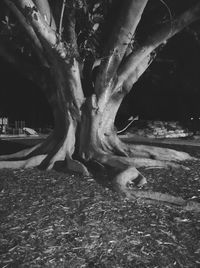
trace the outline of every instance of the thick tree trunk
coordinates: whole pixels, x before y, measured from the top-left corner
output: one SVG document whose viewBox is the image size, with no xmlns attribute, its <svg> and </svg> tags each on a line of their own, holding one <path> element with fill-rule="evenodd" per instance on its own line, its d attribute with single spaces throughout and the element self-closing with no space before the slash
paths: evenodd
<svg viewBox="0 0 200 268">
<path fill-rule="evenodd" d="M 27 167 L 31 167 L 38 164 L 41 168 L 48 169 L 55 167 L 55 164 L 62 163 L 64 168 L 88 174 L 87 168 L 82 164 L 76 160 L 76 158 L 84 162 L 94 160 L 112 167 L 115 167 L 119 172 L 123 171 L 133 165 L 136 167 L 145 166 L 157 167 L 176 166 L 173 162 L 170 165 L 170 160 L 175 161 L 190 159 L 189 155 L 182 153 L 176 153 L 172 150 L 160 149 L 152 149 L 147 146 L 135 147 L 132 148 L 123 143 L 118 136 L 114 124 L 116 115 L 122 101 L 127 92 L 127 87 L 119 87 L 117 78 L 105 88 L 101 89 L 102 94 L 98 95 L 94 94 L 86 99 L 84 98 L 81 83 L 78 63 L 74 57 L 69 61 L 62 57 L 64 52 L 60 50 L 58 55 L 56 49 L 48 49 L 48 61 L 51 67 L 49 75 L 49 86 L 45 93 L 53 111 L 54 119 L 54 131 L 46 141 L 42 144 L 33 149 L 23 151 L 21 154 L 15 154 L 4 158 L 7 159 L 20 158 L 20 162 L 16 164 L 13 162 L 6 163 L 6 167 L 16 167 L 20 166 Z M 133 79 L 137 80 L 149 63 L 149 58 L 141 69 L 137 69 L 137 74 Z M 4 166 L 6 162 L 1 162 L 0 166 Z M 31 158 L 31 164 L 27 161 Z"/>
<path fill-rule="evenodd" d="M 82 92 L 78 63 L 74 57 L 69 62 L 62 58 L 62 53 L 57 54 L 54 49 L 48 50 L 49 62 L 51 67 L 49 80 L 51 85 L 45 92 L 52 109 L 54 117 L 54 130 L 47 140 L 31 149 L 24 150 L 20 153 L 0 157 L 0 167 L 13 168 L 29 168 L 37 166 L 43 169 L 50 169 L 54 168 L 64 171 L 69 170 L 81 173 L 88 176 L 91 168 L 90 162 L 94 161 L 101 166 L 108 167 L 110 179 L 117 189 L 129 196 L 138 198 L 141 195 L 135 190 L 134 194 L 130 194 L 129 185 L 140 186 L 146 183 L 146 179 L 136 168 L 144 166 L 147 167 L 179 167 L 176 162 L 192 159 L 188 154 L 172 150 L 145 146 L 128 146 L 121 141 L 117 135 L 114 125 L 115 117 L 122 100 L 127 92 L 125 87 L 119 87 L 117 81 L 113 81 L 101 96 L 93 95 L 85 99 Z M 160 195 L 152 193 L 147 193 L 148 199 L 159 199 Z M 165 202 L 172 197 L 164 196 Z M 173 199 L 175 204 L 180 200 Z M 143 192 L 141 197 L 147 198 Z"/>
</svg>

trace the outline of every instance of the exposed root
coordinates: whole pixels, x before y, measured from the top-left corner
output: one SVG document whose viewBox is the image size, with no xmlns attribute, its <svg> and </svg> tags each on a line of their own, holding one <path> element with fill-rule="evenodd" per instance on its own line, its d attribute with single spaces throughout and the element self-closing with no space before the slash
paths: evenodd
<svg viewBox="0 0 200 268">
<path fill-rule="evenodd" d="M 27 168 L 39 166 L 46 159 L 51 159 L 51 152 L 53 156 L 54 154 L 53 149 L 59 144 L 53 133 L 45 140 L 45 141 L 34 146 L 30 148 L 25 149 L 16 153 L 5 155 L 0 156 L 0 169 L 3 168 L 9 168 L 13 169 L 22 168 Z M 63 161 L 65 157 L 66 156 L 64 156 Z"/>
<path fill-rule="evenodd" d="M 153 146 L 143 145 L 133 145 L 127 144 L 126 146 L 126 150 L 129 156 L 142 157 L 163 161 L 171 161 L 178 162 L 190 160 L 197 160 L 197 159 L 189 155 L 188 153 L 175 150 L 166 148 L 162 148 Z"/>
<path fill-rule="evenodd" d="M 186 153 L 180 152 L 174 150 L 141 145 L 136 145 L 130 149 L 129 153 L 135 155 L 140 154 L 139 158 L 135 157 L 131 158 L 123 156 L 119 156 L 103 153 L 101 151 L 95 152 L 93 156 L 96 161 L 106 166 L 110 166 L 116 170 L 114 178 L 112 181 L 116 190 L 124 194 L 129 200 L 142 200 L 145 202 L 152 203 L 159 202 L 173 205 L 183 210 L 200 212 L 200 204 L 192 201 L 187 201 L 180 197 L 176 197 L 172 195 L 157 192 L 140 190 L 135 187 L 141 187 L 148 182 L 146 179 L 136 168 L 144 167 L 149 168 L 166 168 L 170 167 L 175 168 L 186 168 L 172 161 L 182 161 L 194 159 Z M 23 158 L 27 157 L 41 150 L 47 150 L 43 144 L 39 144 L 31 148 L 26 149 L 16 153 L 5 156 L 0 156 L 0 158 L 5 160 L 21 158 L 24 160 L 12 161 L 0 161 L 0 168 L 7 168 L 14 169 L 21 168 L 44 167 L 47 169 L 55 168 L 62 172 L 71 171 L 80 173 L 86 176 L 90 175 L 88 170 L 84 164 L 76 160 L 72 159 L 71 154 L 73 150 L 73 146 L 69 145 L 67 138 L 59 142 L 53 140 L 53 145 L 50 146 L 51 139 L 44 143 L 50 148 L 53 149 L 47 154 L 41 154 L 24 159 Z M 148 156 L 148 158 L 140 157 L 142 156 Z"/>
<path fill-rule="evenodd" d="M 76 160 L 74 160 L 71 158 L 68 157 L 65 159 L 66 163 L 65 168 L 61 170 L 64 171 L 69 171 L 69 170 L 73 172 L 77 172 L 85 176 L 89 176 L 90 174 L 88 170 L 85 165 L 80 162 Z"/>
<path fill-rule="evenodd" d="M 118 174 L 114 179 L 116 183 L 120 188 L 122 186 L 120 185 L 125 185 L 127 187 L 129 185 L 134 185 L 138 187 L 140 187 L 147 183 L 147 181 L 145 177 L 134 167 L 130 167 L 126 169 Z"/>
<path fill-rule="evenodd" d="M 58 169 L 61 171 L 72 171 L 80 173 L 86 176 L 89 176 L 89 173 L 86 167 L 81 162 L 72 159 L 71 155 L 73 154 L 74 150 L 75 137 L 72 126 L 70 131 L 64 136 L 61 139 L 53 133 L 42 143 L 35 146 L 10 155 L 1 156 L 2 161 L 0 161 L 0 168 L 8 168 L 12 169 L 36 167 L 37 166 L 42 169 L 49 170 L 53 168 Z"/>
<path fill-rule="evenodd" d="M 24 168 L 30 168 L 39 166 L 41 162 L 45 159 L 46 155 L 40 155 L 32 157 L 30 159 L 26 160 L 26 162 L 24 166 Z"/>
<path fill-rule="evenodd" d="M 143 158 L 134 158 L 124 157 L 112 155 L 107 155 L 106 154 L 98 156 L 97 160 L 105 164 L 109 165 L 118 169 L 124 169 L 128 167 L 133 166 L 137 168 L 143 167 L 152 168 L 166 168 L 170 167 L 175 168 L 179 168 L 190 169 L 188 168 L 183 166 L 169 161 L 163 161 L 151 159 Z"/>
<path fill-rule="evenodd" d="M 25 149 L 15 153 L 4 155 L 0 155 L 0 161 L 3 161 L 13 159 L 19 159 L 23 158 L 27 156 L 39 147 L 41 146 L 41 143 L 33 147 Z"/>
<path fill-rule="evenodd" d="M 113 181 L 114 188 L 118 191 L 124 194 L 128 199 L 133 200 L 140 199 L 144 201 L 144 202 L 153 203 L 157 202 L 166 203 L 173 205 L 184 210 L 188 210 L 198 212 L 200 212 L 200 204 L 195 202 L 187 201 L 180 197 L 176 197 L 172 195 L 149 191 L 143 191 L 136 188 L 143 186 L 147 182 L 145 177 L 135 168 L 139 167 L 164 168 L 169 167 L 178 168 L 176 167 L 186 168 L 170 161 L 162 161 L 150 159 L 142 158 L 132 158 L 116 156 L 111 155 L 107 154 L 100 154 L 95 156 L 98 161 L 104 164 L 112 167 L 118 170 L 117 176 L 115 173 Z M 181 160 L 192 159 L 187 155 L 181 154 Z M 176 156 L 172 159 L 177 159 L 178 152 L 172 150 L 168 151 Z"/>
<path fill-rule="evenodd" d="M 172 195 L 168 194 L 164 194 L 159 192 L 137 190 L 132 187 L 139 187 L 146 183 L 146 179 L 136 170 L 133 169 L 135 168 L 130 168 L 120 173 L 115 177 L 114 182 L 115 189 L 120 192 L 124 194 L 128 199 L 133 200 L 139 199 L 145 201 L 143 202 L 153 203 L 157 202 L 166 203 L 173 205 L 184 210 L 191 211 L 200 212 L 200 204 L 196 202 L 191 201 L 187 201 L 180 197 L 176 197 Z"/>
<path fill-rule="evenodd" d="M 24 168 L 30 168 L 38 166 L 44 159 L 47 156 L 45 155 L 40 155 L 32 157 L 30 159 L 14 161 L 0 161 L 0 169 L 3 168 L 15 169 Z"/>
<path fill-rule="evenodd" d="M 117 155 L 129 157 L 137 159 L 138 158 L 148 159 L 161 161 L 172 162 L 181 162 L 186 161 L 197 160 L 197 158 L 190 156 L 188 153 L 171 149 L 167 148 L 153 146 L 147 145 L 142 145 L 128 144 L 120 140 L 118 136 L 113 135 L 112 139 L 111 139 L 110 143 L 113 147 L 113 151 L 117 153 Z M 157 165 L 160 166 L 160 164 Z"/>
<path fill-rule="evenodd" d="M 43 154 L 48 154 L 54 147 L 58 142 L 56 138 L 55 139 L 55 135 L 54 130 L 37 148 L 28 155 L 28 157 L 30 157 Z"/>
<path fill-rule="evenodd" d="M 54 136 L 54 133 L 52 133 L 42 142 L 30 148 L 25 149 L 15 153 L 3 155 L 0 155 L 0 161 L 13 160 L 23 160 L 31 158 L 35 156 L 47 154 L 51 151 L 54 146 L 58 143 Z"/>
<path fill-rule="evenodd" d="M 124 191 L 123 191 L 128 199 L 133 200 L 137 199 L 144 200 L 144 202 L 153 203 L 157 202 L 162 203 L 173 205 L 183 210 L 190 211 L 200 212 L 200 203 L 195 202 L 191 201 L 184 200 L 183 198 L 174 196 L 169 194 L 165 194 L 158 192 L 148 191 L 124 189 Z"/>
<path fill-rule="evenodd" d="M 41 169 L 45 169 L 49 170 L 53 168 L 55 163 L 57 162 L 64 161 L 67 153 L 67 148 L 69 143 L 67 139 L 63 140 L 65 141 L 62 140 L 58 142 L 55 142 L 54 145 L 51 149 L 46 158 L 42 162 L 40 166 Z"/>
</svg>

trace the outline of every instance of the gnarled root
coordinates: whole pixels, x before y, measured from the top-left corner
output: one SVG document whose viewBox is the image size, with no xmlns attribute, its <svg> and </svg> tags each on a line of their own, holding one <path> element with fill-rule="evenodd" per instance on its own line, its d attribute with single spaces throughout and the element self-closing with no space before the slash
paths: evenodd
<svg viewBox="0 0 200 268">
<path fill-rule="evenodd" d="M 46 154 L 42 154 L 31 156 L 31 155 L 41 147 L 42 143 L 41 143 L 29 148 L 25 149 L 20 151 L 16 153 L 5 155 L 1 155 L 0 158 L 0 169 L 5 168 L 13 169 L 24 168 L 30 168 L 38 166 L 45 158 L 46 156 Z"/>
<path fill-rule="evenodd" d="M 15 169 L 22 168 L 28 168 L 39 167 L 40 169 L 44 169 L 49 170 L 53 168 L 62 172 L 71 171 L 80 173 L 86 176 L 89 176 L 89 172 L 85 166 L 85 165 L 80 162 L 76 160 L 72 159 L 71 155 L 74 149 L 73 148 L 72 141 L 65 136 L 61 139 L 52 133 L 44 142 L 39 144 L 35 146 L 18 152 L 13 154 L 5 155 L 0 156 L 0 169 L 3 168 Z"/>
<path fill-rule="evenodd" d="M 193 202 L 188 202 L 182 198 L 156 192 L 140 190 L 137 187 L 141 188 L 147 182 L 146 178 L 136 169 L 141 167 L 152 168 L 167 168 L 169 167 L 176 168 L 184 167 L 174 162 L 177 162 L 195 159 L 188 154 L 169 149 L 155 147 L 142 145 L 134 145 L 126 148 L 124 144 L 122 149 L 118 150 L 119 156 L 107 153 L 103 150 L 94 150 L 89 159 L 97 163 L 101 171 L 105 171 L 104 167 L 110 167 L 114 175 L 111 181 L 115 189 L 123 194 L 130 199 L 136 200 L 137 199 L 144 200 L 144 202 L 159 202 L 171 204 L 182 209 L 187 210 L 200 211 L 200 204 Z M 0 168 L 31 168 L 37 166 L 41 168 L 49 169 L 54 168 L 63 171 L 75 171 L 87 176 L 89 175 L 88 168 L 90 168 L 89 162 L 80 160 L 73 159 L 72 155 L 74 151 L 74 146 L 70 142 L 75 140 L 71 139 L 71 136 L 65 135 L 60 139 L 56 139 L 54 135 L 52 135 L 43 143 L 21 151 L 21 152 L 5 156 L 1 156 L 0 159 L 9 160 L 11 161 L 0 161 Z M 138 157 L 128 157 L 125 155 L 129 155 L 140 156 Z M 21 160 L 15 161 L 11 160 L 19 158 Z M 127 152 L 123 155 L 123 151 Z M 117 145 L 122 145 L 122 142 Z"/>
<path fill-rule="evenodd" d="M 171 149 L 167 148 L 160 147 L 148 145 L 143 145 L 129 144 L 122 141 L 120 142 L 122 143 L 118 143 L 121 148 L 126 154 L 127 156 L 132 157 L 136 157 L 147 158 L 162 161 L 169 161 L 178 162 L 190 160 L 197 160 L 196 158 L 189 155 L 188 153 Z"/>
<path fill-rule="evenodd" d="M 130 167 L 122 171 L 114 178 L 114 182 L 117 187 L 118 188 L 124 192 L 124 189 L 128 188 L 131 185 L 133 185 L 137 187 L 140 187 L 147 183 L 147 181 L 145 177 L 134 167 Z"/>
<path fill-rule="evenodd" d="M 142 145 L 136 145 L 132 146 L 127 146 L 127 151 L 126 149 L 128 155 L 134 155 L 135 157 L 118 156 L 102 152 L 98 153 L 94 153 L 93 158 L 99 162 L 122 170 L 132 166 L 136 168 L 142 167 L 151 168 L 167 168 L 165 167 L 179 168 L 180 167 L 188 169 L 188 168 L 174 162 L 177 162 L 195 159 L 189 155 L 190 154 L 169 149 Z M 80 172 L 84 174 L 88 174 L 84 165 L 77 161 L 72 159 L 72 155 L 74 148 L 70 143 L 68 138 L 66 137 L 60 140 L 56 139 L 54 135 L 50 135 L 44 142 L 35 146 L 10 155 L 0 156 L 0 160 L 4 160 L 0 162 L 0 168 L 4 167 L 15 168 L 25 165 L 30 166 L 27 164 L 29 161 L 32 163 L 34 158 L 41 155 L 46 155 L 40 164 L 40 168 L 45 169 L 49 169 L 53 168 L 56 162 L 64 161 L 65 165 L 71 170 Z M 6 162 L 5 160 L 21 160 L 16 163 L 14 161 L 10 161 Z M 38 159 L 35 163 L 39 163 Z M 121 143 L 120 146 L 125 145 Z M 125 147 L 121 149 L 123 151 Z M 32 166 L 34 165 L 32 164 L 29 165 Z"/>
<path fill-rule="evenodd" d="M 36 146 L 22 150 L 18 152 L 10 154 L 4 155 L 0 155 L 0 161 L 4 161 L 12 159 L 19 159 L 23 158 L 27 156 L 34 151 L 39 147 L 40 147 L 41 144 L 37 144 Z"/>
<path fill-rule="evenodd" d="M 114 135 L 110 138 L 109 142 L 112 144 L 113 150 L 115 152 L 119 155 L 136 158 L 150 159 L 152 160 L 165 161 L 165 163 L 168 163 L 168 167 L 170 162 L 180 162 L 185 161 L 198 160 L 198 159 L 189 155 L 188 153 L 171 149 L 156 146 L 148 145 L 139 145 L 126 143 L 119 138 L 118 136 Z M 146 160 L 146 164 L 144 166 L 148 165 Z"/>
<path fill-rule="evenodd" d="M 87 168 L 84 164 L 77 160 L 72 159 L 70 156 L 66 156 L 65 160 L 63 161 L 58 161 L 55 163 L 54 168 L 59 171 L 64 173 L 69 171 L 74 172 L 81 174 L 85 176 L 90 176 L 90 173 Z"/>
<path fill-rule="evenodd" d="M 123 157 L 119 156 L 111 155 L 104 154 L 97 157 L 97 159 L 101 162 L 109 165 L 113 167 L 122 168 L 120 169 L 126 168 L 130 166 L 133 166 L 137 168 L 143 167 L 150 168 L 166 168 L 170 167 L 175 168 L 181 168 L 188 169 L 188 168 L 184 166 L 173 162 L 167 161 L 163 161 L 145 158 L 133 157 Z"/>
<path fill-rule="evenodd" d="M 38 155 L 25 160 L 21 160 L 7 161 L 0 161 L 0 169 L 3 168 L 15 169 L 22 168 L 30 168 L 38 166 L 41 162 L 45 159 L 46 155 Z"/>
<path fill-rule="evenodd" d="M 115 186 L 116 190 L 123 194 L 130 200 L 142 200 L 145 202 L 150 203 L 154 203 L 156 202 L 169 204 L 174 205 L 179 208 L 187 211 L 191 211 L 200 212 L 200 204 L 196 202 L 184 200 L 183 198 L 174 196 L 169 194 L 165 194 L 158 192 L 150 191 L 146 191 L 134 188 L 132 188 L 136 186 L 134 184 L 130 184 L 128 178 L 129 174 L 128 170 L 124 170 L 126 171 L 122 172 L 116 176 L 115 181 Z M 126 180 L 125 178 L 126 175 Z"/>
<path fill-rule="evenodd" d="M 54 136 L 53 132 L 45 141 L 34 146 L 33 147 L 22 150 L 16 153 L 5 155 L 1 155 L 0 158 L 0 169 L 3 168 L 17 169 L 20 168 L 30 168 L 39 166 L 44 160 L 48 155 L 48 154 L 57 143 L 57 141 Z"/>
<path fill-rule="evenodd" d="M 164 203 L 176 206 L 176 207 L 184 210 L 191 211 L 200 212 L 200 204 L 196 202 L 187 201 L 180 197 L 172 196 L 174 195 L 159 193 L 161 192 L 145 191 L 140 189 L 143 185 L 147 183 L 146 178 L 135 168 L 145 166 L 150 167 L 161 167 L 159 168 L 168 167 L 182 167 L 180 165 L 166 161 L 161 161 L 149 159 L 137 158 L 129 158 L 103 154 L 104 155 L 96 155 L 98 161 L 118 170 L 113 179 L 112 180 L 113 187 L 119 192 L 124 194 L 127 198 L 131 200 L 135 200 L 139 199 L 145 202 L 150 203 Z"/>
<path fill-rule="evenodd" d="M 124 157 L 107 154 L 96 153 L 94 157 L 99 162 L 116 169 L 118 172 L 113 181 L 116 185 L 120 186 L 119 189 L 122 187 L 119 185 L 124 185 L 124 189 L 129 185 L 134 185 L 138 187 L 140 187 L 146 183 L 146 179 L 136 168 L 144 167 L 159 168 L 164 168 L 168 167 L 179 168 L 183 166 L 167 161 L 162 161 L 143 158 L 134 158 Z"/>
<path fill-rule="evenodd" d="M 2 155 L 0 155 L 0 161 L 13 160 L 24 160 L 30 158 L 31 158 L 34 156 L 48 154 L 49 151 L 54 147 L 57 142 L 55 138 L 54 137 L 54 132 L 48 136 L 44 142 L 42 142 L 32 147 L 24 149 L 18 152 L 10 154 Z"/>
</svg>

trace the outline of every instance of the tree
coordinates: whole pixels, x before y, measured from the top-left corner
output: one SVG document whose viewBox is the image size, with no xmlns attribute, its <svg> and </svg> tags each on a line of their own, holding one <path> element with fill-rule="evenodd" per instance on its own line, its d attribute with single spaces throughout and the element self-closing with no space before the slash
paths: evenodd
<svg viewBox="0 0 200 268">
<path fill-rule="evenodd" d="M 35 82 L 43 91 L 51 107 L 54 117 L 54 130 L 43 143 L 15 154 L 5 156 L 1 156 L 0 166 L 12 168 L 27 168 L 37 166 L 44 169 L 58 168 L 64 170 L 70 170 L 89 175 L 93 163 L 100 168 L 109 167 L 115 179 L 121 186 L 133 181 L 138 185 L 142 185 L 146 180 L 136 168 L 143 166 L 148 167 L 164 167 L 168 166 L 177 167 L 176 162 L 192 159 L 188 154 L 168 149 L 139 145 L 128 145 L 122 142 L 117 135 L 114 125 L 116 114 L 123 99 L 129 92 L 154 59 L 157 49 L 163 45 L 173 36 L 200 18 L 200 5 L 199 1 L 172 1 L 176 6 L 174 10 L 175 15 L 170 14 L 170 19 L 166 19 L 166 15 L 161 9 L 161 15 L 153 21 L 153 16 L 158 8 L 154 1 L 142 0 L 113 1 L 66 0 L 53 1 L 48 0 L 4 0 L 3 10 L 5 15 L 3 23 L 6 34 L 2 35 L 0 43 L 0 55 L 15 66 L 19 66 L 24 75 Z M 112 6 L 117 13 L 113 16 Z M 89 79 L 92 83 L 83 83 Z M 146 23 L 147 19 L 154 24 Z M 102 42 L 97 41 L 100 35 Z M 95 78 L 93 74 L 94 68 L 96 73 Z M 19 23 L 23 31 L 19 30 Z M 31 50 L 32 57 L 28 56 Z M 109 20 L 109 25 L 104 22 Z"/>
</svg>

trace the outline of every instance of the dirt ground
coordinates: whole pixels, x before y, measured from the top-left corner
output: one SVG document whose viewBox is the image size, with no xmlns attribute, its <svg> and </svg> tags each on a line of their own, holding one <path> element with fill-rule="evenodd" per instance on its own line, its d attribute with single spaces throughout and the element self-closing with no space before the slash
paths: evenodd
<svg viewBox="0 0 200 268">
<path fill-rule="evenodd" d="M 107 188 L 98 184 L 93 177 L 85 177 L 72 174 L 62 174 L 55 171 L 44 172 L 36 169 L 24 170 L 9 170 L 5 169 L 0 171 L 0 267 L 15 268 L 27 267 L 36 268 L 43 267 L 54 268 L 97 267 L 101 268 L 168 267 L 200 267 L 200 217 L 199 213 L 185 211 L 173 206 L 161 204 L 148 204 L 142 200 L 130 201 Z M 169 193 L 190 200 L 200 202 L 200 167 L 199 162 L 189 162 L 185 163 L 191 170 L 174 169 L 139 170 L 149 179 L 146 188 L 165 193 Z M 183 149 L 200 158 L 200 150 L 188 147 Z"/>
</svg>

